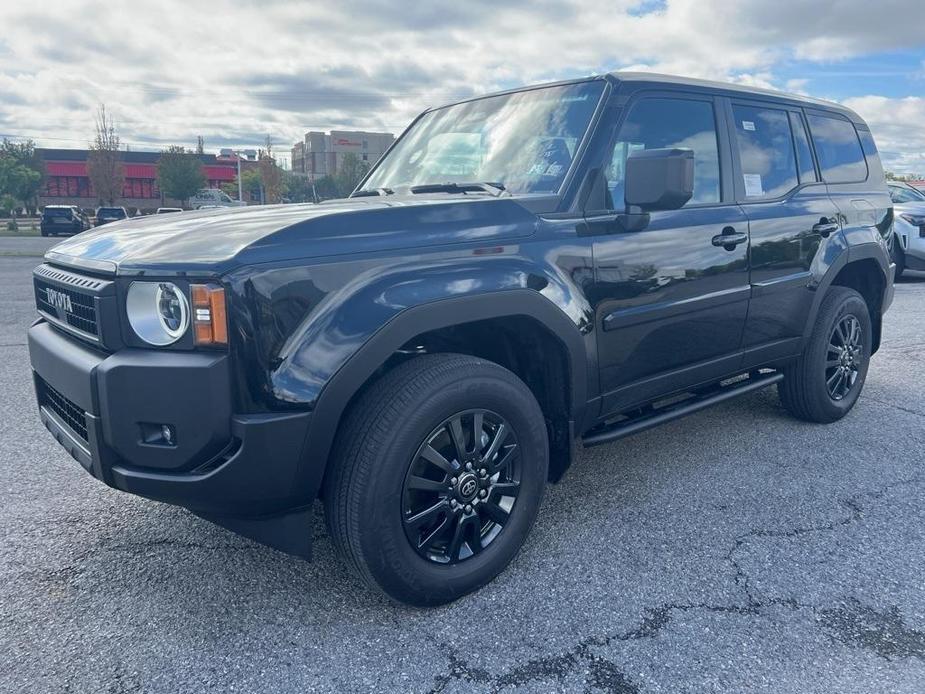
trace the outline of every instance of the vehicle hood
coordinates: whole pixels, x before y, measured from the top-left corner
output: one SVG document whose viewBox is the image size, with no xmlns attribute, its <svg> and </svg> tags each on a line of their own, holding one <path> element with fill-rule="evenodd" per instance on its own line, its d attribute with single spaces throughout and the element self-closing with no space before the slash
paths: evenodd
<svg viewBox="0 0 925 694">
<path fill-rule="evenodd" d="M 515 199 L 444 195 L 429 197 L 418 196 L 350 199 L 317 204 L 281 205 L 215 209 L 121 220 L 71 238 L 53 247 L 45 256 L 50 262 L 121 274 L 161 271 L 223 273 L 240 266 L 285 260 L 395 250 L 469 242 L 490 242 L 534 234 L 538 218 Z"/>
</svg>

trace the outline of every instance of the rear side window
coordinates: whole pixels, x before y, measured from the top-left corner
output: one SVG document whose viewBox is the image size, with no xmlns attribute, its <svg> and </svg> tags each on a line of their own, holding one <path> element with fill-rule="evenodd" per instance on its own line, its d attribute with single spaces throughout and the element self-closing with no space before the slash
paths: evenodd
<svg viewBox="0 0 925 694">
<path fill-rule="evenodd" d="M 810 129 L 821 169 L 823 180 L 830 183 L 862 182 L 866 180 L 868 172 L 863 150 L 857 133 L 852 123 L 843 119 L 812 114 L 808 116 Z"/>
<path fill-rule="evenodd" d="M 796 158 L 788 112 L 780 109 L 739 105 L 733 105 L 736 128 L 737 142 L 746 197 L 751 199 L 774 198 L 784 195 L 799 184 Z"/>
<path fill-rule="evenodd" d="M 614 205 L 622 206 L 624 194 L 625 162 L 630 153 L 639 150 L 669 148 L 692 149 L 694 154 L 694 179 L 693 196 L 687 204 L 719 203 L 720 199 L 720 174 L 716 124 L 712 102 L 689 99 L 659 98 L 646 98 L 633 105 L 620 129 L 607 173 L 608 185 Z"/>
</svg>

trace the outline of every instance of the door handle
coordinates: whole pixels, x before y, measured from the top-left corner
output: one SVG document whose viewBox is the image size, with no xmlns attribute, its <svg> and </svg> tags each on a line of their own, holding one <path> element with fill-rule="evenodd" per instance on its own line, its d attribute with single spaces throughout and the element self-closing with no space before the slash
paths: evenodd
<svg viewBox="0 0 925 694">
<path fill-rule="evenodd" d="M 835 218 L 822 218 L 819 223 L 815 224 L 812 228 L 812 232 L 820 234 L 823 238 L 827 238 L 831 234 L 839 231 L 839 225 Z"/>
<path fill-rule="evenodd" d="M 732 226 L 724 228 L 721 234 L 712 237 L 712 246 L 721 247 L 728 251 L 734 250 L 739 244 L 747 242 L 749 237 L 746 233 L 737 232 Z"/>
</svg>

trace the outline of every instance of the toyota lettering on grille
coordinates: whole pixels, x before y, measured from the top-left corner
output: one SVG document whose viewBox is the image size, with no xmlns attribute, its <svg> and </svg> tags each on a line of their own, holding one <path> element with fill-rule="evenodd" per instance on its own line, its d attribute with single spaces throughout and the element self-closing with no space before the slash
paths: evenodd
<svg viewBox="0 0 925 694">
<path fill-rule="evenodd" d="M 73 313 L 73 306 L 71 301 L 71 297 L 67 294 L 50 288 L 46 288 L 46 293 L 47 301 L 49 304 L 57 309 L 67 311 L 65 312 Z"/>
</svg>

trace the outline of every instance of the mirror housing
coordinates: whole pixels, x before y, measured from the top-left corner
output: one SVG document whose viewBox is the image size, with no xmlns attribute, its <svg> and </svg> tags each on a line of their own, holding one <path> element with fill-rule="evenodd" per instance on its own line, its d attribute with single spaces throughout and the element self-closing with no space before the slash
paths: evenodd
<svg viewBox="0 0 925 694">
<path fill-rule="evenodd" d="M 625 178 L 625 196 L 626 214 L 664 210 L 672 210 L 682 208 L 693 196 L 694 170 L 694 152 L 689 149 L 667 148 L 663 149 L 639 150 L 629 155 L 626 161 Z"/>
</svg>

